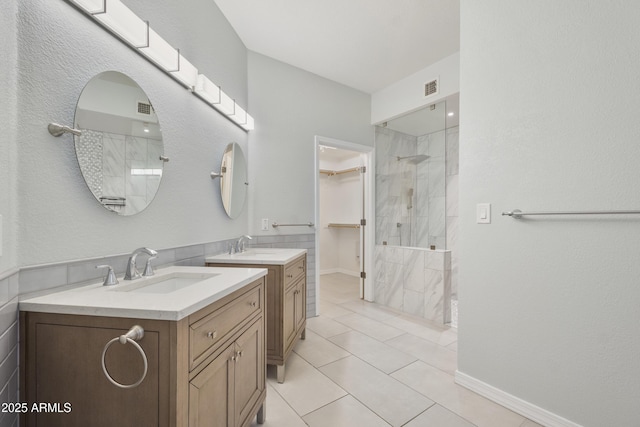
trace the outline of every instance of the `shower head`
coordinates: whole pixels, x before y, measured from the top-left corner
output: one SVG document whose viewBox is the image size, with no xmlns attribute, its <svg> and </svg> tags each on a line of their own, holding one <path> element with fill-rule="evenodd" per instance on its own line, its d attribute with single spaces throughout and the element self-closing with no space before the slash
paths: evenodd
<svg viewBox="0 0 640 427">
<path fill-rule="evenodd" d="M 415 155 L 400 157 L 399 155 L 397 158 L 398 161 L 405 160 L 409 160 L 409 163 L 413 164 L 417 164 L 422 162 L 430 158 L 430 155 L 420 154 L 419 155 Z"/>
</svg>

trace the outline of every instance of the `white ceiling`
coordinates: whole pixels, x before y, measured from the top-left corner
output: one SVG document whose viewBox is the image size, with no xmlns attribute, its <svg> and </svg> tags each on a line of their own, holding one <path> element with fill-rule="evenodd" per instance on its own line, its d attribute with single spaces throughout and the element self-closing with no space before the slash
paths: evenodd
<svg viewBox="0 0 640 427">
<path fill-rule="evenodd" d="M 454 53 L 459 51 L 459 0 L 214 0 L 248 49 L 367 93 L 373 93 L 414 73 Z"/>
</svg>

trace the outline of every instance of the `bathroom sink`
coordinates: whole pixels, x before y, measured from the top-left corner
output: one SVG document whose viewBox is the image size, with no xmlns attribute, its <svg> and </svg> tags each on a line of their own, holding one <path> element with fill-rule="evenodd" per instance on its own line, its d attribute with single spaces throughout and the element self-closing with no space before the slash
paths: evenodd
<svg viewBox="0 0 640 427">
<path fill-rule="evenodd" d="M 210 273 L 212 274 L 199 273 L 173 272 L 165 275 L 138 279 L 127 285 L 114 287 L 114 291 L 121 292 L 152 293 L 150 294 L 165 294 L 177 291 L 196 284 L 208 279 L 220 275 L 217 273 Z"/>
<path fill-rule="evenodd" d="M 275 256 L 284 251 L 282 250 L 271 250 L 267 251 L 259 250 L 247 250 L 247 251 L 234 254 L 236 255 L 234 256 L 242 257 L 242 256 L 246 257 L 250 257 Z"/>
</svg>

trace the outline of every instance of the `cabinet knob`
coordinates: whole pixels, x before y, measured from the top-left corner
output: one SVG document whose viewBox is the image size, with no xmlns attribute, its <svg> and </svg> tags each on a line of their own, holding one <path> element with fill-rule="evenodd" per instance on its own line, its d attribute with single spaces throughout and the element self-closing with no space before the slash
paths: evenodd
<svg viewBox="0 0 640 427">
<path fill-rule="evenodd" d="M 207 333 L 207 337 L 211 339 L 213 339 L 217 338 L 217 331 L 210 331 L 208 332 Z"/>
<path fill-rule="evenodd" d="M 288 279 L 289 278 L 293 278 L 293 274 L 287 274 Z"/>
<path fill-rule="evenodd" d="M 252 307 L 256 307 L 257 305 L 258 304 L 254 301 L 253 301 L 248 304 Z"/>
<path fill-rule="evenodd" d="M 243 351 L 241 350 L 236 352 L 237 357 L 241 357 L 243 355 Z"/>
<path fill-rule="evenodd" d="M 301 270 L 305 269 L 304 268 L 304 266 L 301 265 L 297 267 L 300 269 Z"/>
</svg>

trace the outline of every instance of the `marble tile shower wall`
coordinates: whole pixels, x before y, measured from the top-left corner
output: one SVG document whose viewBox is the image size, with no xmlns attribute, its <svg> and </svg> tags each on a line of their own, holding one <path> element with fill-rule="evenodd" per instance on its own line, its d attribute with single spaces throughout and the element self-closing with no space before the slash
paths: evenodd
<svg viewBox="0 0 640 427">
<path fill-rule="evenodd" d="M 445 250 L 433 250 L 417 248 L 407 248 L 377 245 L 375 251 L 375 301 L 410 314 L 443 324 L 451 323 L 451 251 Z"/>
<path fill-rule="evenodd" d="M 394 246 L 417 247 L 428 247 L 433 244 L 438 248 L 445 248 L 446 242 L 446 192 L 445 172 L 446 162 L 446 142 L 445 130 L 417 137 L 386 128 L 376 127 L 376 244 L 386 244 Z M 416 164 L 406 161 L 399 161 L 398 157 L 414 156 L 425 153 L 431 157 L 427 160 Z"/>
</svg>

